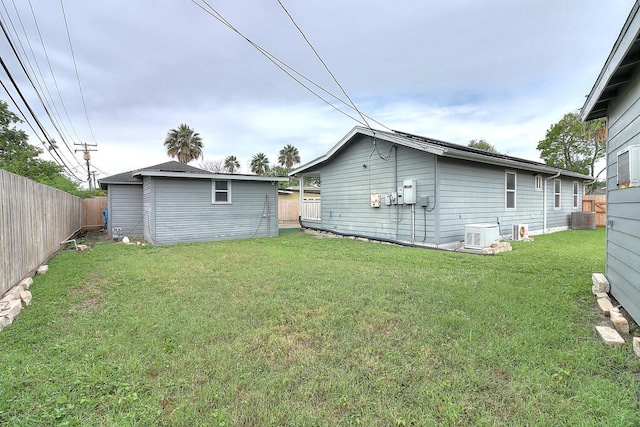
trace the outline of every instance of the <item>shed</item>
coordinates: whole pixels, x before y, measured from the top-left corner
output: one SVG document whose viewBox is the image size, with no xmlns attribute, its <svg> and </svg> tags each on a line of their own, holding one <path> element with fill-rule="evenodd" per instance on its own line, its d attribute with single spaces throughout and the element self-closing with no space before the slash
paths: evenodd
<svg viewBox="0 0 640 427">
<path fill-rule="evenodd" d="M 610 284 L 612 296 L 620 303 L 636 322 L 640 323 L 640 29 L 639 2 L 636 1 L 601 71 L 582 108 L 582 116 L 585 121 L 606 117 L 607 121 L 607 183 L 606 187 L 607 237 L 605 274 Z"/>
<path fill-rule="evenodd" d="M 288 181 L 287 177 L 270 177 L 254 175 L 226 174 L 217 174 L 174 161 L 156 165 L 107 177 L 99 180 L 100 186 L 108 191 L 108 232 L 110 237 L 124 236 L 142 238 L 151 243 L 160 244 L 273 236 L 278 236 L 278 181 Z"/>
<path fill-rule="evenodd" d="M 483 228 L 497 230 L 502 239 L 514 238 L 569 229 L 570 213 L 580 210 L 584 183 L 590 176 L 556 168 L 537 162 L 459 145 L 398 131 L 382 131 L 356 126 L 324 155 L 291 171 L 290 176 L 321 178 L 321 218 L 312 219 L 302 216 L 302 226 L 348 235 L 441 248 L 451 248 L 466 240 L 465 227 L 481 224 Z"/>
</svg>

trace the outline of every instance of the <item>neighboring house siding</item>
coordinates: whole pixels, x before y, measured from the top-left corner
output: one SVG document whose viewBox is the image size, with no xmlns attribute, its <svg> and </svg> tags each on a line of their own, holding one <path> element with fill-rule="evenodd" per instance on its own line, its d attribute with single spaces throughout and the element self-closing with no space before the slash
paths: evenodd
<svg viewBox="0 0 640 427">
<path fill-rule="evenodd" d="M 321 228 L 342 233 L 419 243 L 438 244 L 464 240 L 465 224 L 500 222 L 500 232 L 506 239 L 510 236 L 513 224 L 527 223 L 532 232 L 542 233 L 544 220 L 544 191 L 536 191 L 534 172 L 442 157 L 403 146 L 393 148 L 390 142 L 377 140 L 374 146 L 370 137 L 359 135 L 329 161 L 320 166 L 322 185 L 322 211 Z M 553 179 L 547 181 L 547 228 L 567 228 L 572 206 L 572 188 L 574 180 L 565 178 L 562 182 L 562 210 L 553 211 Z M 385 206 L 383 195 L 397 190 L 406 179 L 416 179 L 417 201 L 416 205 L 397 205 Z M 516 173 L 516 209 L 507 209 L 505 172 Z M 370 207 L 372 193 L 381 195 L 379 208 Z M 427 209 L 421 207 L 421 197 L 428 197 Z M 580 182 L 580 199 L 583 186 Z"/>
<path fill-rule="evenodd" d="M 212 185 L 210 179 L 174 179 L 153 177 L 155 200 L 154 213 L 155 211 L 153 243 L 168 244 L 184 242 L 221 240 L 254 237 L 278 236 L 277 199 L 277 186 L 269 182 L 231 181 L 231 204 L 212 204 Z"/>
<path fill-rule="evenodd" d="M 155 204 L 154 180 L 148 176 L 143 179 L 143 211 L 144 237 L 147 242 L 152 242 L 155 234 L 155 211 L 153 208 Z"/>
<path fill-rule="evenodd" d="M 113 237 L 113 228 L 121 228 L 124 236 L 133 237 L 143 237 L 143 220 L 142 185 L 119 185 L 111 184 L 108 190 L 109 228 L 109 235 Z"/>
<path fill-rule="evenodd" d="M 636 321 L 640 321 L 640 250 L 640 214 L 640 187 L 617 189 L 617 153 L 628 146 L 640 144 L 640 75 L 636 72 L 634 79 L 621 89 L 615 102 L 611 104 L 608 114 L 607 177 L 607 246 L 606 275 L 611 285 L 611 293 L 633 317 Z"/>
</svg>

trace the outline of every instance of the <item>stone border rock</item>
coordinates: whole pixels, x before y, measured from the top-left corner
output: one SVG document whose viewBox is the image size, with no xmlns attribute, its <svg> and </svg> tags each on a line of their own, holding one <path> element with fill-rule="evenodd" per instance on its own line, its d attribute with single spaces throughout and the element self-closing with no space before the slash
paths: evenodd
<svg viewBox="0 0 640 427">
<path fill-rule="evenodd" d="M 14 319 L 19 315 L 23 307 L 30 305 L 32 298 L 32 294 L 28 289 L 33 284 L 33 280 L 31 277 L 27 277 L 6 292 L 0 300 L 0 331 L 5 327 L 13 323 Z M 48 267 L 47 265 L 43 265 L 38 268 L 36 274 L 46 274 Z"/>
</svg>

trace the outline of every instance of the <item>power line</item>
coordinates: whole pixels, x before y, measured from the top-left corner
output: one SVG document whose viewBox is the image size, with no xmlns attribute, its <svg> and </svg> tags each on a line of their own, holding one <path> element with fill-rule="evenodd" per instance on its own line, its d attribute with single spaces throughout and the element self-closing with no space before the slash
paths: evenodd
<svg viewBox="0 0 640 427">
<path fill-rule="evenodd" d="M 347 117 L 364 126 L 369 126 L 340 109 L 325 99 L 308 86 L 291 74 L 294 73 L 351 109 L 355 108 L 312 81 L 285 63 L 253 41 L 241 32 L 228 21 L 214 8 L 205 0 L 201 0 L 210 10 L 201 5 L 195 0 L 191 0 L 195 5 L 233 31 L 250 44 L 277 67 L 312 94 L 334 109 Z M 389 128 L 381 123 L 374 120 L 377 123 L 390 130 Z M 287 71 L 285 68 L 291 70 L 291 72 Z"/>
<path fill-rule="evenodd" d="M 76 78 L 78 83 L 79 90 L 81 97 L 85 115 L 91 136 L 93 141 L 95 142 L 95 138 L 87 110 L 85 99 L 80 79 L 76 60 L 71 38 L 68 23 L 64 6 L 63 1 L 64 0 L 60 0 L 61 7 L 63 16 L 70 49 L 71 54 L 75 71 Z"/>
<path fill-rule="evenodd" d="M 345 96 L 349 101 L 355 110 L 366 124 L 369 129 L 373 132 L 369 124 L 362 113 L 359 110 L 353 101 L 349 96 L 343 87 L 338 81 L 325 62 L 321 57 L 315 48 L 300 27 L 296 22 L 292 16 L 280 0 L 277 1 L 286 14 L 314 53 L 325 69 Z"/>
</svg>

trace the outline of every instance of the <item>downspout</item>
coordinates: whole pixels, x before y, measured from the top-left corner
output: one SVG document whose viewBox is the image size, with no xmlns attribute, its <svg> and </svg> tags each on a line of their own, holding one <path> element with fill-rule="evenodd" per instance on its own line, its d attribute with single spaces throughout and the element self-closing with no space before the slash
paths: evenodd
<svg viewBox="0 0 640 427">
<path fill-rule="evenodd" d="M 554 175 L 546 178 L 545 179 L 543 195 L 543 234 L 547 234 L 547 205 L 546 201 L 547 195 L 547 181 L 554 179 L 560 176 L 560 172 L 559 172 Z"/>
<path fill-rule="evenodd" d="M 304 200 L 303 195 L 303 190 L 304 192 L 303 184 L 304 178 L 301 174 L 299 177 L 299 214 L 300 218 L 302 218 L 303 200 Z"/>
<path fill-rule="evenodd" d="M 394 188 L 391 190 L 396 190 L 398 186 L 398 162 L 397 149 L 397 145 L 393 145 L 394 153 Z M 396 227 L 396 231 L 395 235 L 397 240 L 399 237 L 399 213 L 400 205 L 396 203 L 396 219 L 395 223 Z"/>
</svg>

